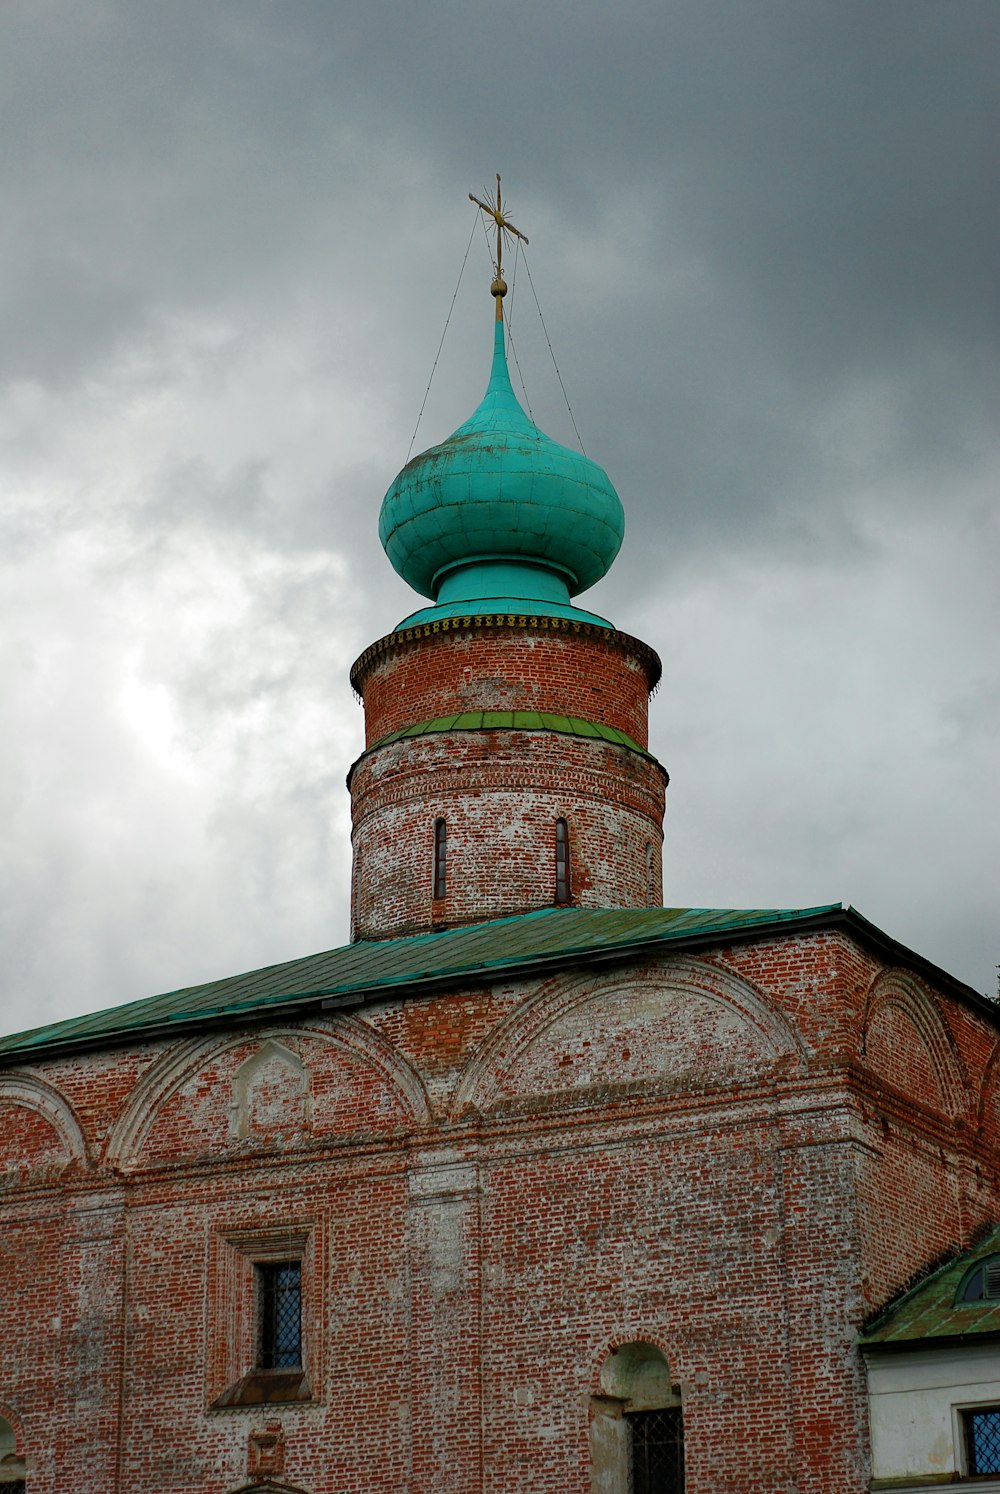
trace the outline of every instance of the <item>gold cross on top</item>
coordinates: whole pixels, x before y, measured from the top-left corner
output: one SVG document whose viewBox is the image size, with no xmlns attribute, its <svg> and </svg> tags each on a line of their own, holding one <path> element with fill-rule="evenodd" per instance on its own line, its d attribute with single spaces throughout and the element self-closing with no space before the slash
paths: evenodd
<svg viewBox="0 0 1000 1494">
<path fill-rule="evenodd" d="M 497 318 L 502 318 L 502 297 L 506 294 L 507 288 L 502 272 L 502 250 L 505 235 L 512 235 L 526 244 L 529 242 L 527 236 L 520 232 L 504 214 L 501 193 L 501 178 L 498 172 L 496 178 L 497 185 L 495 203 L 487 193 L 487 201 L 483 201 L 470 192 L 468 198 L 496 222 L 496 252 L 495 275 L 491 289 L 496 298 Z"/>
</svg>

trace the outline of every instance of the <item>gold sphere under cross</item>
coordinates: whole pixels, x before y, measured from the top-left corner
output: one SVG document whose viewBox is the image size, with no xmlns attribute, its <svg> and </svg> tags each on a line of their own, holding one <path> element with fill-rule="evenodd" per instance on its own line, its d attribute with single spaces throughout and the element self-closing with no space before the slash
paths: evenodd
<svg viewBox="0 0 1000 1494">
<path fill-rule="evenodd" d="M 486 202 L 469 192 L 469 199 L 494 220 L 496 227 L 496 251 L 495 272 L 490 291 L 496 299 L 497 317 L 502 317 L 502 298 L 507 294 L 507 286 L 502 274 L 502 255 L 504 236 L 511 235 L 528 244 L 527 236 L 517 229 L 504 213 L 501 192 L 501 178 L 498 172 L 496 178 L 497 185 L 495 202 L 491 201 L 488 193 Z"/>
</svg>

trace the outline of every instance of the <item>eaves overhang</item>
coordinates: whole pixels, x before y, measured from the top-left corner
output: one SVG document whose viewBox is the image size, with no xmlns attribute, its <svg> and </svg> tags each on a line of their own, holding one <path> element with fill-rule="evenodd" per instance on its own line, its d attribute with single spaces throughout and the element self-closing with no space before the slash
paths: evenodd
<svg viewBox="0 0 1000 1494">
<path fill-rule="evenodd" d="M 1000 1345 L 1000 1329 L 990 1329 L 977 1332 L 941 1334 L 926 1338 L 916 1338 L 894 1341 L 870 1343 L 864 1342 L 859 1343 L 860 1351 L 866 1360 L 883 1356 L 892 1357 L 907 1353 L 928 1352 L 962 1347 Z"/>
<path fill-rule="evenodd" d="M 557 617 L 520 607 L 499 611 L 479 612 L 471 611 L 429 622 L 416 622 L 399 628 L 370 644 L 355 662 L 350 671 L 350 684 L 359 698 L 363 697 L 365 683 L 370 672 L 383 658 L 403 652 L 437 636 L 451 633 L 500 634 L 511 632 L 530 632 L 563 637 L 584 636 L 638 660 L 645 673 L 649 691 L 654 693 L 661 679 L 662 663 L 655 650 L 638 638 L 605 625 L 593 623 L 579 617 Z"/>
<path fill-rule="evenodd" d="M 363 941 L 282 964 L 167 993 L 0 1039 L 0 1068 L 40 1058 L 156 1040 L 234 1024 L 358 1006 L 389 999 L 411 999 L 475 983 L 541 977 L 567 968 L 615 965 L 673 951 L 694 952 L 757 940 L 840 930 L 889 962 L 917 972 L 1000 1027 L 1000 1012 L 994 1003 L 884 934 L 852 908 L 833 904 L 806 909 L 687 909 L 591 910 L 548 908 L 475 924 L 381 941 Z"/>
</svg>

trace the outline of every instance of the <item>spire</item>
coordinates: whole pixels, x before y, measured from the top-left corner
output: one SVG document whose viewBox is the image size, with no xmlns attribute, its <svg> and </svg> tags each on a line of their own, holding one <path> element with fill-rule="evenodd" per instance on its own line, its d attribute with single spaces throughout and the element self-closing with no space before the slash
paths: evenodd
<svg viewBox="0 0 1000 1494">
<path fill-rule="evenodd" d="M 490 377 L 486 393 L 486 398 L 492 394 L 508 396 L 520 411 L 521 407 L 517 400 L 511 383 L 506 355 L 506 350 L 502 315 L 498 314 L 495 322 L 493 354 Z M 497 300 L 498 313 L 501 311 L 502 301 L 498 295 Z"/>
</svg>

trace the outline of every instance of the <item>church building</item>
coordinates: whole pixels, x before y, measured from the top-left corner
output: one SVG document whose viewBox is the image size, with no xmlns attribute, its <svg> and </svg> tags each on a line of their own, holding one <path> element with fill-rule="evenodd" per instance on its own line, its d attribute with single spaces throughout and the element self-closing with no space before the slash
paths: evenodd
<svg viewBox="0 0 1000 1494">
<path fill-rule="evenodd" d="M 841 904 L 793 910 L 664 907 L 662 856 L 666 772 L 648 739 L 647 705 L 661 671 L 655 650 L 573 601 L 607 573 L 623 540 L 622 504 L 601 467 L 544 436 L 518 404 L 507 371 L 498 193 L 494 337 L 487 393 L 454 435 L 408 462 L 385 496 L 378 530 L 389 561 L 425 602 L 359 657 L 350 678 L 365 707 L 365 748 L 351 769 L 353 872 L 349 945 L 0 1039 L 0 1494 L 849 1494 L 956 1484 L 1000 1491 L 1000 1011 Z"/>
</svg>

